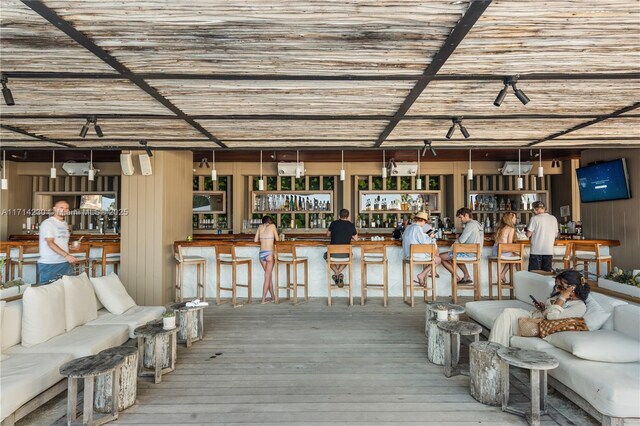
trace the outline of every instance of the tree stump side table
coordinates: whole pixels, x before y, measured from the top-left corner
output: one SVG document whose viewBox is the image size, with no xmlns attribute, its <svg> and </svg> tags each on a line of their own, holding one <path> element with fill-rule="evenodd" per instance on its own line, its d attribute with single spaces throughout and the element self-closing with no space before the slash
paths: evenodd
<svg viewBox="0 0 640 426">
<path fill-rule="evenodd" d="M 120 371 L 119 375 L 120 379 L 119 388 L 119 393 L 117 399 L 117 410 L 122 411 L 132 406 L 135 402 L 137 394 L 137 383 L 138 363 L 139 357 L 137 348 L 133 346 L 120 346 L 103 350 L 98 354 L 107 355 L 118 355 L 124 357 L 124 363 L 119 367 Z M 102 413 L 108 413 L 112 411 L 112 407 L 113 399 L 111 394 L 100 390 L 105 389 L 110 389 L 112 377 L 109 375 L 101 375 L 96 380 L 96 390 L 94 404 L 94 411 Z"/>
<path fill-rule="evenodd" d="M 462 306 L 449 303 L 431 303 L 427 305 L 425 313 L 425 336 L 429 337 L 428 336 L 429 328 L 428 326 L 430 318 L 431 319 L 435 320 L 437 316 L 437 311 L 436 306 L 444 306 L 448 312 L 448 321 L 455 321 L 459 320 L 460 315 L 465 312 L 465 308 Z"/>
<path fill-rule="evenodd" d="M 455 375 L 463 374 L 468 375 L 468 372 L 461 370 L 459 363 L 460 347 L 460 336 L 474 336 L 474 342 L 478 342 L 482 328 L 477 324 L 465 321 L 442 321 L 437 324 L 438 328 L 444 333 L 444 348 L 445 352 L 444 361 L 444 373 L 446 377 L 451 377 Z"/>
<path fill-rule="evenodd" d="M 437 326 L 438 322 L 436 319 L 436 306 L 441 305 L 447 309 L 448 313 L 448 319 L 452 321 L 458 320 L 460 314 L 465 311 L 464 307 L 448 303 L 432 303 L 427 305 L 426 313 L 425 332 L 427 339 L 427 357 L 430 362 L 437 365 L 444 365 L 445 357 L 444 334 Z"/>
<path fill-rule="evenodd" d="M 498 349 L 498 355 L 502 361 L 503 396 L 502 407 L 502 411 L 525 417 L 529 424 L 534 425 L 540 425 L 540 418 L 542 414 L 546 414 L 547 376 L 547 370 L 553 369 L 558 367 L 559 363 L 556 358 L 541 351 L 528 350 L 512 347 Z M 509 365 L 530 370 L 530 395 L 531 399 L 530 410 L 521 410 L 509 405 Z"/>
<path fill-rule="evenodd" d="M 93 404 L 94 400 L 94 386 L 96 377 L 102 375 L 107 375 L 111 376 L 111 390 L 104 389 L 105 392 L 110 392 L 111 397 L 119 394 L 119 381 L 120 367 L 124 362 L 124 357 L 117 355 L 99 354 L 76 359 L 63 364 L 60 368 L 60 374 L 68 377 L 67 416 L 67 425 L 75 425 L 80 424 L 94 426 L 100 425 L 114 420 L 118 418 L 117 404 L 112 404 L 111 413 L 98 416 L 94 416 Z M 77 416 L 77 407 L 78 379 L 84 379 L 84 399 L 82 419 L 82 423 L 76 422 Z"/>
<path fill-rule="evenodd" d="M 470 346 L 470 379 L 469 383 L 471 396 L 477 401 L 487 405 L 498 406 L 502 405 L 503 395 L 503 382 L 501 365 L 501 361 L 497 353 L 503 346 L 497 343 L 491 342 L 473 342 Z"/>
<path fill-rule="evenodd" d="M 156 384 L 161 382 L 163 374 L 169 373 L 175 370 L 175 364 L 177 356 L 177 336 L 178 328 L 164 331 L 162 321 L 148 323 L 135 329 L 134 334 L 138 339 L 139 363 L 138 376 L 154 376 L 154 381 Z"/>
<path fill-rule="evenodd" d="M 204 335 L 204 323 L 203 319 L 204 311 L 204 306 L 191 307 L 187 307 L 185 302 L 178 302 L 168 305 L 168 308 L 176 312 L 176 318 L 178 330 L 177 339 L 178 337 L 178 343 L 185 343 L 187 347 L 191 347 L 192 343 L 202 339 Z"/>
</svg>

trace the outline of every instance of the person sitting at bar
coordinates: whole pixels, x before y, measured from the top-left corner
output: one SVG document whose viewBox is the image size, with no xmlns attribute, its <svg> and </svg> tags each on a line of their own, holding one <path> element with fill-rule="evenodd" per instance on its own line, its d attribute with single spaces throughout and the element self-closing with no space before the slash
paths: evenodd
<svg viewBox="0 0 640 426">
<path fill-rule="evenodd" d="M 528 268 L 529 271 L 539 270 L 548 271 L 552 271 L 553 250 L 558 232 L 558 222 L 554 215 L 547 214 L 545 204 L 541 201 L 535 201 L 532 205 L 534 215 L 531 219 L 527 229 L 526 234 L 530 239 L 530 252 Z"/>
<path fill-rule="evenodd" d="M 507 308 L 495 319 L 488 340 L 509 347 L 511 337 L 519 333 L 518 318 L 542 318 L 550 320 L 578 317 L 584 317 L 587 310 L 586 301 L 590 292 L 590 286 L 578 271 L 572 270 L 565 270 L 556 276 L 554 289 L 550 297 L 544 303 L 540 302 L 535 303 L 536 310 L 529 311 L 518 308 Z"/>
<path fill-rule="evenodd" d="M 505 213 L 504 213 L 494 235 L 494 245 L 492 251 L 492 256 L 496 258 L 498 251 L 498 245 L 502 243 L 512 244 L 513 243 L 515 232 L 516 213 L 510 211 Z M 506 282 L 506 275 L 510 265 L 504 265 L 500 274 L 502 282 Z M 512 253 L 505 252 L 502 256 L 508 256 Z"/>
<path fill-rule="evenodd" d="M 271 217 L 269 216 L 263 216 L 261 225 L 259 225 L 254 238 L 254 242 L 260 242 L 259 261 L 265 272 L 262 297 L 262 304 L 268 303 L 275 300 L 275 294 L 274 285 L 272 281 L 272 272 L 274 265 L 274 242 L 279 240 L 277 229 Z M 269 293 L 271 297 L 267 299 Z"/>
<path fill-rule="evenodd" d="M 455 243 L 466 244 L 478 244 L 482 247 L 484 243 L 484 233 L 482 225 L 478 222 L 470 217 L 473 215 L 471 210 L 467 208 L 460 208 L 456 213 L 456 217 L 460 219 L 464 227 L 462 234 L 456 239 Z M 459 284 L 470 284 L 473 282 L 470 277 L 468 270 L 465 264 L 459 264 L 457 265 L 463 273 L 463 277 L 459 278 L 453 268 L 451 260 L 453 259 L 453 250 L 439 254 L 443 265 L 452 275 L 455 275 L 456 279 Z M 458 259 L 470 257 L 470 254 L 462 253 L 458 253 Z"/>
<path fill-rule="evenodd" d="M 327 236 L 330 237 L 330 244 L 351 244 L 352 241 L 357 241 L 358 239 L 356 227 L 349 219 L 349 210 L 345 209 L 341 209 L 339 213 L 339 219 L 332 222 L 329 227 L 327 232 Z M 337 286 L 341 288 L 344 287 L 344 276 L 342 272 L 345 269 L 347 265 L 341 264 L 332 264 L 331 268 L 334 273 L 332 278 Z M 334 257 L 346 257 L 346 254 L 335 254 Z M 327 260 L 327 253 L 324 254 L 324 259 Z"/>
<path fill-rule="evenodd" d="M 74 272 L 72 265 L 76 263 L 77 259 L 69 253 L 69 243 L 70 235 L 69 226 L 64 217 L 69 214 L 69 204 L 63 200 L 55 202 L 53 209 L 54 215 L 41 223 L 39 234 L 39 250 L 40 256 L 37 266 L 41 283 L 48 283 L 64 275 L 70 275 Z"/>
<path fill-rule="evenodd" d="M 413 216 L 413 223 L 407 227 L 402 237 L 402 246 L 404 259 L 409 259 L 410 255 L 411 245 L 418 244 L 435 244 L 434 234 L 434 230 L 429 224 L 430 219 L 427 213 L 419 212 Z M 427 276 L 431 269 L 431 265 L 426 265 L 422 272 L 418 274 L 414 282 L 421 286 L 425 286 Z M 418 260 L 429 260 L 426 253 L 420 253 L 415 255 Z M 434 259 L 437 267 L 441 262 L 440 257 Z"/>
</svg>

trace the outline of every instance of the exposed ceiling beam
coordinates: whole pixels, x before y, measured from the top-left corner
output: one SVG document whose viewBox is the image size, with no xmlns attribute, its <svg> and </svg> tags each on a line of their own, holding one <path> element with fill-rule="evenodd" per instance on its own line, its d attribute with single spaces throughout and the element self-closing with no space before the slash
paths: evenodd
<svg viewBox="0 0 640 426">
<path fill-rule="evenodd" d="M 417 82 L 401 105 L 396 113 L 382 132 L 377 139 L 376 146 L 380 146 L 385 140 L 425 89 L 431 80 L 431 77 L 435 76 L 460 43 L 465 37 L 491 3 L 491 0 L 479 0 L 470 2 L 469 7 L 463 16 L 456 24 L 442 46 L 432 59 L 420 78 Z"/>
<path fill-rule="evenodd" d="M 640 102 L 637 102 L 631 105 L 617 110 L 609 114 L 600 116 L 596 119 L 585 122 L 572 127 L 566 130 L 552 134 L 544 138 L 535 141 L 529 144 L 529 146 L 534 146 L 541 143 L 552 140 L 565 135 L 590 126 L 601 122 L 605 120 L 614 118 L 626 113 L 634 110 L 640 107 Z"/>
<path fill-rule="evenodd" d="M 32 133 L 18 127 L 4 124 L 0 124 L 0 127 L 6 130 L 16 133 L 31 137 L 37 140 L 41 141 L 55 144 L 66 147 L 75 147 L 67 143 L 62 142 L 43 136 Z M 21 140 L 21 142 L 32 143 L 36 141 L 27 141 Z"/>
<path fill-rule="evenodd" d="M 220 80 L 225 81 L 230 80 L 235 81 L 239 80 L 248 81 L 416 81 L 424 75 L 416 74 L 335 75 L 292 75 L 270 74 L 204 74 L 182 73 L 137 73 L 136 75 L 145 80 Z M 640 78 L 640 73 L 537 73 L 519 74 L 518 80 L 631 80 Z M 116 80 L 123 79 L 123 75 L 116 73 L 57 72 L 37 71 L 2 71 L 7 77 L 18 79 L 87 79 L 91 80 L 112 79 Z M 448 74 L 446 75 L 435 75 L 427 77 L 431 81 L 501 81 L 508 75 L 504 74 Z"/>
<path fill-rule="evenodd" d="M 149 85 L 145 80 L 134 73 L 127 67 L 111 55 L 97 45 L 85 35 L 76 29 L 40 0 L 22 0 L 22 2 L 67 35 L 76 42 L 84 47 L 119 73 L 125 78 L 131 81 L 164 106 L 193 127 L 206 137 L 220 146 L 225 147 L 222 142 L 162 95 L 154 88 Z"/>
</svg>

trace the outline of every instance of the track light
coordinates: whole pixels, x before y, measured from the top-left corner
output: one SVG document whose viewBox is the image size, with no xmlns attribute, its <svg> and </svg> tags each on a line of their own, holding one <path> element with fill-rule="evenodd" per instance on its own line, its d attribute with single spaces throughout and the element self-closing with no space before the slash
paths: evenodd
<svg viewBox="0 0 640 426">
<path fill-rule="evenodd" d="M 210 168 L 208 161 L 209 160 L 205 157 L 203 157 L 200 162 L 199 167 L 201 169 L 207 167 L 205 168 Z"/>
<path fill-rule="evenodd" d="M 522 104 L 526 105 L 530 100 L 523 91 L 516 87 L 517 80 L 519 76 L 518 75 L 510 77 L 504 78 L 503 81 L 504 87 L 499 93 L 494 102 L 495 107 L 500 107 L 508 92 L 508 86 L 511 86 L 513 90 L 516 97 L 520 100 Z"/>
<path fill-rule="evenodd" d="M 85 138 L 88 132 L 90 123 L 90 119 L 87 119 L 85 124 L 83 125 L 79 134 L 80 137 Z"/>
<path fill-rule="evenodd" d="M 8 79 L 5 75 L 2 75 L 0 80 L 2 85 L 2 92 L 4 99 L 5 102 L 7 106 L 11 106 L 15 105 L 15 103 L 11 90 L 7 87 Z"/>
<path fill-rule="evenodd" d="M 467 130 L 462 124 L 461 122 L 457 123 L 459 124 L 460 131 L 461 131 L 465 139 L 469 138 L 470 136 L 469 132 Z"/>
<path fill-rule="evenodd" d="M 100 138 L 102 138 L 104 135 L 101 129 L 101 128 L 97 123 L 97 118 L 94 117 L 93 119 L 94 129 L 96 133 L 96 135 Z"/>
<path fill-rule="evenodd" d="M 456 121 L 456 119 L 453 119 L 453 123 L 451 127 L 449 129 L 446 135 L 446 139 L 451 139 L 452 136 L 455 131 Z"/>
<path fill-rule="evenodd" d="M 146 140 L 142 140 L 138 143 L 143 146 L 145 150 L 147 155 L 152 158 L 153 154 L 150 147 L 147 146 L 147 142 Z"/>
<path fill-rule="evenodd" d="M 503 89 L 500 91 L 494 102 L 494 106 L 499 107 L 500 107 L 506 96 L 508 92 L 508 88 L 509 86 L 507 80 L 506 82 L 505 80 Z"/>
<path fill-rule="evenodd" d="M 522 90 L 516 88 L 516 85 L 515 80 L 512 84 L 512 87 L 516 96 L 521 102 L 525 106 L 530 100 Z"/>
<path fill-rule="evenodd" d="M 424 140 L 424 146 L 421 153 L 421 156 L 424 157 L 428 149 L 431 153 L 433 157 L 437 156 L 436 150 L 432 147 L 432 141 L 430 140 Z"/>
<path fill-rule="evenodd" d="M 470 135 L 466 128 L 462 125 L 461 120 L 460 118 L 453 118 L 452 121 L 452 125 L 449 129 L 446 135 L 446 139 L 451 139 L 455 130 L 457 124 L 460 129 L 460 130 L 464 137 L 466 139 L 470 137 Z"/>
</svg>

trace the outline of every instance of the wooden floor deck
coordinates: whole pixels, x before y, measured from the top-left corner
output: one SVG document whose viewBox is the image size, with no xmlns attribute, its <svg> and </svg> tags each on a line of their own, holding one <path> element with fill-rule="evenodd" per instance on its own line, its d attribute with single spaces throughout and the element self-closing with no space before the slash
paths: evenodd
<svg viewBox="0 0 640 426">
<path fill-rule="evenodd" d="M 501 412 L 500 407 L 490 407 L 476 402 L 469 394 L 468 376 L 445 378 L 441 367 L 427 362 L 424 331 L 424 304 L 411 310 L 398 299 L 392 299 L 388 308 L 383 308 L 379 300 L 373 299 L 365 306 L 347 307 L 344 299 L 338 299 L 330 309 L 325 301 L 319 299 L 294 307 L 285 303 L 264 305 L 256 304 L 233 308 L 229 305 L 211 306 L 205 310 L 206 337 L 189 348 L 179 347 L 177 370 L 163 377 L 162 383 L 156 385 L 146 378 L 139 379 L 137 404 L 120 414 L 117 424 L 257 424 L 266 425 L 303 424 L 307 425 L 324 424 L 462 424 L 467 423 L 506 424 L 526 424 L 522 418 Z M 543 417 L 543 424 L 598 424 L 593 419 L 559 394 L 550 395 L 550 414 Z M 17 424 L 63 424 L 66 396 L 62 396 Z M 517 370 L 512 377 L 512 399 L 526 401 L 527 376 Z"/>
</svg>

